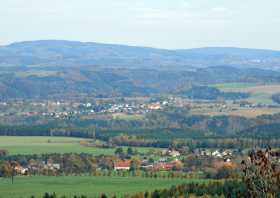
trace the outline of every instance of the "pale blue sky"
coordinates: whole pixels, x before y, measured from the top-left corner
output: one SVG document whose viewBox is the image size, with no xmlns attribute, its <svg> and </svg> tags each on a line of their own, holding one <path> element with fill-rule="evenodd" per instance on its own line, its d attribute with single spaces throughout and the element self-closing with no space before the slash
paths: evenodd
<svg viewBox="0 0 280 198">
<path fill-rule="evenodd" d="M 7 44 L 15 41 L 49 39 L 57 39 L 102 42 L 168 48 L 189 48 L 211 46 L 229 46 L 255 48 L 280 49 L 280 0 L 0 0 L 0 45 Z"/>
</svg>

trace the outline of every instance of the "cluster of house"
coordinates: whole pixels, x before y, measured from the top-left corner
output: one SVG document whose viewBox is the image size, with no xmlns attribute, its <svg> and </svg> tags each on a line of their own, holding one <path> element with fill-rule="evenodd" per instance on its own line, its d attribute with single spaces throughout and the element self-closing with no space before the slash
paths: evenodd
<svg viewBox="0 0 280 198">
<path fill-rule="evenodd" d="M 179 170 L 183 167 L 183 163 L 180 160 L 176 159 L 168 162 L 161 162 L 155 163 L 153 168 L 156 170 L 164 171 L 175 170 Z"/>
<path fill-rule="evenodd" d="M 114 104 L 112 105 L 107 109 L 102 110 L 101 113 L 143 113 L 144 106 L 141 104 L 137 105 L 127 104 Z"/>
<path fill-rule="evenodd" d="M 183 163 L 180 160 L 176 159 L 175 160 L 169 161 L 162 161 L 160 160 L 156 162 L 150 162 L 147 160 L 143 160 L 141 163 L 141 164 L 140 168 L 145 169 L 161 171 L 177 170 L 182 168 L 183 167 Z M 118 160 L 114 162 L 114 170 L 130 170 L 132 161 L 130 160 Z"/>
<path fill-rule="evenodd" d="M 145 169 L 162 170 L 166 171 L 176 169 L 180 169 L 183 165 L 183 164 L 177 157 L 181 156 L 180 155 L 180 152 L 175 150 L 176 149 L 165 149 L 163 150 L 162 150 L 161 154 L 163 157 L 158 160 L 154 162 L 152 162 L 148 160 L 143 160 L 142 159 L 140 168 Z M 114 162 L 114 169 L 117 170 L 129 170 L 131 166 L 131 160 L 118 160 Z M 170 159 L 167 158 L 169 157 Z"/>
<path fill-rule="evenodd" d="M 143 102 L 145 103 L 132 102 L 114 103 L 98 104 L 86 102 L 52 101 L 31 102 L 27 103 L 23 101 L 17 101 L 13 103 L 12 102 L 8 103 L 0 103 L 6 105 L 0 105 L 0 107 L 11 106 L 16 107 L 20 110 L 22 105 L 22 107 L 30 105 L 32 110 L 34 106 L 37 110 L 30 111 L 26 111 L 22 108 L 22 112 L 18 112 L 17 115 L 28 116 L 41 116 L 57 118 L 65 119 L 71 117 L 81 115 L 90 115 L 98 113 L 117 113 L 140 114 L 145 113 L 152 110 L 158 110 L 165 106 L 171 102 L 167 101 L 155 102 Z M 4 111 L 1 115 L 6 115 Z"/>
<path fill-rule="evenodd" d="M 195 149 L 194 152 L 195 155 L 200 156 L 205 156 L 212 157 L 216 158 L 223 159 L 228 162 L 230 162 L 233 156 L 234 151 L 229 149 L 224 150 L 220 150 L 216 149 L 217 150 L 205 149 Z"/>
<path fill-rule="evenodd" d="M 180 156 L 180 152 L 174 149 L 165 149 L 164 150 L 163 149 L 161 153 L 163 156 L 178 157 Z"/>
<path fill-rule="evenodd" d="M 15 172 L 19 175 L 27 175 L 29 171 L 29 169 L 25 167 L 19 166 L 21 165 L 18 165 L 14 167 Z"/>
<path fill-rule="evenodd" d="M 144 113 L 150 110 L 158 110 L 162 108 L 164 106 L 168 105 L 169 103 L 168 101 L 164 101 L 162 102 L 156 102 L 144 104 L 115 104 L 111 105 L 109 109 L 103 110 L 103 112 L 116 113 Z"/>
<path fill-rule="evenodd" d="M 98 105 L 94 105 L 90 103 L 79 105 L 85 108 L 83 110 L 79 109 L 79 111 L 73 111 L 75 115 L 76 114 L 86 114 L 105 113 L 119 113 L 136 114 L 140 114 L 145 113 L 151 110 L 158 110 L 162 108 L 164 106 L 169 104 L 169 102 L 167 101 L 162 101 L 164 102 L 144 103 L 130 103 L 132 104 L 126 103 L 110 104 Z"/>
<path fill-rule="evenodd" d="M 148 105 L 147 106 L 148 109 L 153 110 L 157 110 L 161 109 L 161 105 L 160 102 L 155 102 L 157 103 L 152 103 Z"/>
<path fill-rule="evenodd" d="M 14 171 L 19 175 L 27 175 L 31 172 L 45 170 L 57 171 L 61 168 L 59 163 L 43 162 L 39 163 L 31 163 L 26 166 L 26 167 L 19 165 L 19 164 L 14 167 Z"/>
<path fill-rule="evenodd" d="M 279 108 L 279 105 L 274 105 L 259 103 L 252 103 L 245 101 L 241 101 L 240 103 L 239 101 L 239 106 L 243 108 Z"/>
</svg>

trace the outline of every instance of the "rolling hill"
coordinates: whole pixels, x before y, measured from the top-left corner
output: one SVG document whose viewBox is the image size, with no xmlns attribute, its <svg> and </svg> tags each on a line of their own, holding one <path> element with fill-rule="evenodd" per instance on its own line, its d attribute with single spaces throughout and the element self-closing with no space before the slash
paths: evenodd
<svg viewBox="0 0 280 198">
<path fill-rule="evenodd" d="M 15 43 L 5 46 L 0 46 L 0 99 L 9 98 L 62 98 L 74 96 L 86 96 L 103 97 L 149 95 L 166 93 L 177 94 L 183 93 L 193 85 L 204 85 L 229 82 L 280 82 L 280 63 L 280 51 L 250 49 L 228 48 L 206 48 L 182 50 L 170 50 L 142 47 L 94 43 L 86 43 L 71 41 L 45 40 L 43 41 L 30 41 Z"/>
<path fill-rule="evenodd" d="M 104 68 L 117 68 L 140 69 L 155 69 L 159 70 L 163 69 L 174 70 L 189 70 L 193 68 L 226 65 L 230 66 L 249 67 L 256 67 L 264 69 L 280 68 L 280 51 L 252 49 L 230 48 L 204 48 L 181 50 L 171 50 L 131 46 L 71 41 L 53 40 L 43 40 L 41 41 L 30 41 L 14 43 L 9 45 L 0 47 L 0 66 L 17 66 L 40 67 L 48 67 L 52 66 L 59 67 L 69 67 L 92 66 Z"/>
</svg>

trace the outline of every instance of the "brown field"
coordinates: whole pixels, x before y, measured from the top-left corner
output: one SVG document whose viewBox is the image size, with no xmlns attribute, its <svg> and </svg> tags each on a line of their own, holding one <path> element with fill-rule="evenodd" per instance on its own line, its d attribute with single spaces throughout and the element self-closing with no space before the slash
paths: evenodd
<svg viewBox="0 0 280 198">
<path fill-rule="evenodd" d="M 228 92 L 239 92 L 250 93 L 251 95 L 252 96 L 247 99 L 245 99 L 249 102 L 253 103 L 272 104 L 276 104 L 272 101 L 271 97 L 273 94 L 280 93 L 280 84 L 261 84 L 263 85 L 255 84 L 257 85 L 248 84 L 250 85 L 244 84 L 244 86 L 236 84 L 219 84 L 215 86 L 223 91 Z"/>
<path fill-rule="evenodd" d="M 220 89 L 227 92 L 245 92 L 254 94 L 258 93 L 262 93 L 271 94 L 280 93 L 280 84 L 272 84 L 270 85 L 258 85 L 254 86 L 234 87 L 225 87 Z"/>
<path fill-rule="evenodd" d="M 200 103 L 202 104 L 197 103 L 192 105 L 192 113 L 195 114 L 215 116 L 222 115 L 244 116 L 247 117 L 256 117 L 264 114 L 269 115 L 277 113 L 280 113 L 280 105 L 273 102 L 271 98 L 273 94 L 280 93 L 280 84 L 268 84 L 264 85 L 264 84 L 235 84 L 219 84 L 214 86 L 225 92 L 243 92 L 251 94 L 249 98 L 241 100 L 243 101 L 247 101 L 255 105 L 260 104 L 265 105 L 261 107 L 240 107 L 239 104 L 235 104 L 231 101 L 224 101 L 220 103 L 215 102 L 211 103 Z M 274 107 L 264 106 L 266 105 L 274 105 Z"/>
<path fill-rule="evenodd" d="M 271 115 L 276 113 L 280 113 L 280 109 L 279 108 L 275 109 L 269 108 L 241 108 L 239 109 L 234 111 L 222 112 L 214 112 L 216 111 L 210 112 L 210 111 L 203 114 L 206 115 L 214 116 L 223 115 L 242 116 L 243 116 L 251 118 L 256 117 L 262 115 Z"/>
</svg>

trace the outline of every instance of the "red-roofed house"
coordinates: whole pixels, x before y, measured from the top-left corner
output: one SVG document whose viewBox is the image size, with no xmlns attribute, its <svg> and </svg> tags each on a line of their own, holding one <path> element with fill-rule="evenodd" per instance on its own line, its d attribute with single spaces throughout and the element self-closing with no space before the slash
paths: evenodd
<svg viewBox="0 0 280 198">
<path fill-rule="evenodd" d="M 129 160 L 119 160 L 115 162 L 114 163 L 114 170 L 128 170 L 130 169 L 131 161 Z"/>
<path fill-rule="evenodd" d="M 166 171 L 171 170 L 174 168 L 179 168 L 183 166 L 182 162 L 179 160 L 174 160 L 170 162 L 164 162 L 156 164 L 154 168 L 158 170 L 162 170 Z"/>
</svg>

